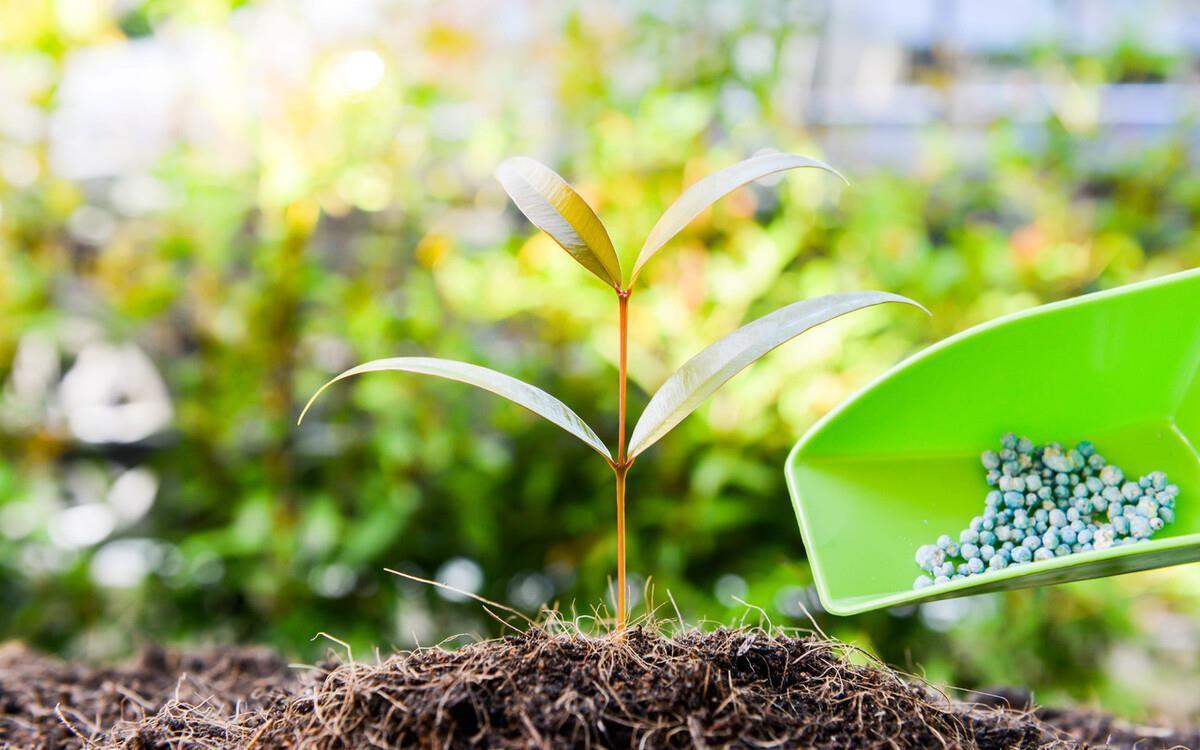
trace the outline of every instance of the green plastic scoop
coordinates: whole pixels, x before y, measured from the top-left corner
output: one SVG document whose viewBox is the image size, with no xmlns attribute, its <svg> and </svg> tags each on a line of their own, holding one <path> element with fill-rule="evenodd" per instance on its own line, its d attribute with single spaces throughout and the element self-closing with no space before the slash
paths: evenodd
<svg viewBox="0 0 1200 750">
<path fill-rule="evenodd" d="M 802 438 L 790 454 L 785 471 L 819 596 L 828 612 L 843 615 L 914 602 L 1099 577 L 1200 560 L 1200 288 L 1200 269 L 1027 310 L 991 321 L 951 337 L 907 359 L 827 415 Z M 1008 430 L 1030 437 L 1035 443 L 1093 441 L 1102 454 L 1134 476 L 1162 469 L 1180 489 L 1175 521 L 1144 542 L 1033 562 L 913 591 L 916 548 L 945 532 L 955 537 L 983 507 L 987 488 L 978 458 Z"/>
</svg>

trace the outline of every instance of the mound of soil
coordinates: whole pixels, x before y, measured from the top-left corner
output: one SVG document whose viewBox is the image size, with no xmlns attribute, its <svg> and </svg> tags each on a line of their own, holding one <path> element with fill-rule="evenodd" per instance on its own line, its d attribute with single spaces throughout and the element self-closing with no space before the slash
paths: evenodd
<svg viewBox="0 0 1200 750">
<path fill-rule="evenodd" d="M 636 628 L 621 637 L 594 638 L 535 629 L 520 635 L 473 644 L 454 651 L 428 649 L 396 655 L 381 664 L 330 664 L 316 670 L 292 671 L 270 653 L 239 649 L 187 655 L 151 649 L 128 667 L 90 670 L 14 648 L 0 649 L 0 747 L 45 748 L 329 748 L 766 748 L 1009 748 L 1074 747 L 1111 742 L 1114 747 L 1200 747 L 1200 737 L 1124 727 L 1102 717 L 1012 709 L 1008 702 L 989 706 L 954 701 L 926 685 L 881 667 L 850 664 L 841 646 L 810 637 L 796 638 L 750 630 L 691 632 L 671 637 Z"/>
</svg>

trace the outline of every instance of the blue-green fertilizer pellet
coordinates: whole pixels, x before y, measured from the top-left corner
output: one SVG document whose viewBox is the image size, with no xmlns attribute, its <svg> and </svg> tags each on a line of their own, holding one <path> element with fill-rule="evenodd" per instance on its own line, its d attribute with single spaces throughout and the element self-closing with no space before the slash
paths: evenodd
<svg viewBox="0 0 1200 750">
<path fill-rule="evenodd" d="M 1109 464 L 1089 440 L 1067 449 L 1057 442 L 1038 447 L 1030 440 L 1008 432 L 1002 437 L 1000 451 L 985 450 L 980 459 L 989 486 L 982 515 L 975 516 L 956 538 L 944 533 L 934 543 L 921 545 L 915 553 L 916 564 L 924 571 L 914 582 L 915 590 L 1061 556 L 1144 541 L 1173 521 L 1180 487 L 1169 482 L 1167 474 L 1156 470 L 1135 481 L 1128 479 L 1120 467 Z"/>
</svg>

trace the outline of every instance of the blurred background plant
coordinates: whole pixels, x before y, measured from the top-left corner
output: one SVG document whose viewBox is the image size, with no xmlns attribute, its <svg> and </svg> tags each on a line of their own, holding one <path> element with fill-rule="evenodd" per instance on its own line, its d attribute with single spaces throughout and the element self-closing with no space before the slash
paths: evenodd
<svg viewBox="0 0 1200 750">
<path fill-rule="evenodd" d="M 490 172 L 507 154 L 528 153 L 556 166 L 599 209 L 627 265 L 657 215 L 691 180 L 766 148 L 821 156 L 851 176 L 851 187 L 803 173 L 736 192 L 695 223 L 654 267 L 632 310 L 632 414 L 674 366 L 750 317 L 811 294 L 878 287 L 923 301 L 933 320 L 876 309 L 807 334 L 742 375 L 640 461 L 630 518 L 636 593 L 649 574 L 662 602 L 669 589 L 686 618 L 731 621 L 756 604 L 778 625 L 819 625 L 895 664 L 959 686 L 1026 685 L 1044 702 L 1078 701 L 1133 716 L 1156 712 L 1178 720 L 1200 713 L 1200 567 L 1190 566 L 1042 590 L 973 598 L 844 619 L 820 612 L 781 475 L 786 450 L 822 413 L 909 352 L 1004 312 L 1200 265 L 1200 180 L 1195 169 L 1200 9 L 1190 3 L 1027 0 L 1001 4 L 968 1 L 542 2 L 32 0 L 0 5 L 0 634 L 72 655 L 115 656 L 143 641 L 260 641 L 312 657 L 316 630 L 330 631 L 365 652 L 497 629 L 478 607 L 382 573 L 389 565 L 531 609 L 545 601 L 586 612 L 603 598 L 614 547 L 607 470 L 580 446 L 515 407 L 450 385 L 374 375 L 329 395 L 299 431 L 293 426 L 300 402 L 331 374 L 366 358 L 423 353 L 484 363 L 557 393 L 612 442 L 615 321 L 607 294 L 512 210 Z"/>
</svg>

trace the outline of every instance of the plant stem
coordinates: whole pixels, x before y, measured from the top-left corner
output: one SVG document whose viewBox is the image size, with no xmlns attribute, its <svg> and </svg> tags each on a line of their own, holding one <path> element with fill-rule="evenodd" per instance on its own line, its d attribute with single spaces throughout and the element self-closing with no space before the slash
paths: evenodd
<svg viewBox="0 0 1200 750">
<path fill-rule="evenodd" d="M 615 469 L 616 485 L 617 558 L 617 631 L 623 631 L 627 621 L 627 603 L 625 533 L 625 494 L 627 466 L 621 466 Z"/>
<path fill-rule="evenodd" d="M 628 318 L 628 308 L 629 290 L 618 291 L 619 319 L 619 355 L 618 364 L 619 374 L 618 407 L 618 437 L 617 462 L 619 466 L 624 466 L 626 462 L 626 403 Z"/>
<path fill-rule="evenodd" d="M 618 365 L 619 375 L 618 398 L 618 443 L 616 464 L 614 468 L 616 479 L 617 566 L 617 630 L 623 630 L 627 620 L 625 513 L 625 493 L 626 475 L 630 464 L 626 455 L 627 352 L 628 324 L 628 302 L 630 291 L 626 290 L 618 290 L 619 322 L 619 352 Z"/>
</svg>

